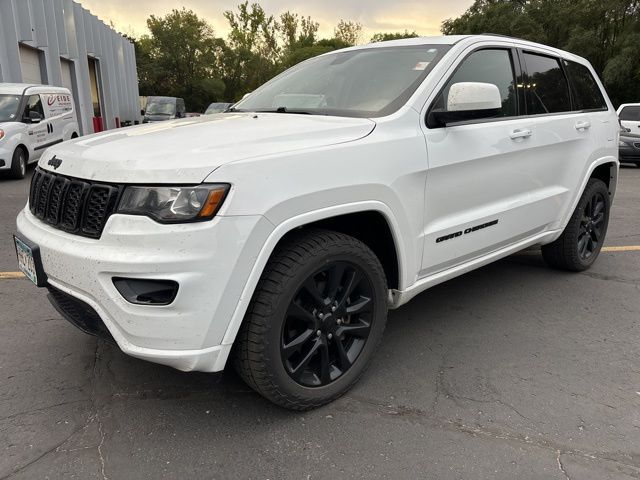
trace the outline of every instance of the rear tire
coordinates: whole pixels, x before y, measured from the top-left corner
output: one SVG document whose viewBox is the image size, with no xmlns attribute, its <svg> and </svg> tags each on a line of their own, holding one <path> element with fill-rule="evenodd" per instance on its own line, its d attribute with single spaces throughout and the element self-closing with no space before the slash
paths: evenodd
<svg viewBox="0 0 640 480">
<path fill-rule="evenodd" d="M 22 147 L 18 147 L 14 152 L 12 159 L 11 170 L 10 168 L 9 174 L 10 178 L 16 179 L 20 179 L 24 178 L 26 174 L 27 160 L 25 151 Z"/>
<path fill-rule="evenodd" d="M 237 338 L 233 356 L 235 368 L 246 383 L 267 399 L 282 407 L 301 411 L 315 408 L 332 401 L 347 392 L 358 380 L 366 368 L 382 337 L 387 317 L 387 284 L 385 274 L 377 257 L 365 244 L 350 236 L 325 230 L 311 230 L 294 234 L 276 249 L 265 269 L 257 287 Z"/>
<path fill-rule="evenodd" d="M 577 272 L 586 270 L 595 262 L 603 245 L 608 226 L 610 207 L 610 199 L 608 190 L 605 184 L 600 179 L 591 178 L 588 182 L 583 194 L 564 231 L 558 239 L 551 243 L 542 247 L 542 254 L 545 261 L 551 267 Z"/>
</svg>

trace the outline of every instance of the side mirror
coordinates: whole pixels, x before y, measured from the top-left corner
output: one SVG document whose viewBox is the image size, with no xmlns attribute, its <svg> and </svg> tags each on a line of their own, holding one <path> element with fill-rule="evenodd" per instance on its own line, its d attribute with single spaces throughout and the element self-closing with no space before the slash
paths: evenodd
<svg viewBox="0 0 640 480">
<path fill-rule="evenodd" d="M 145 109 L 141 109 L 140 113 L 142 117 L 143 116 L 144 116 L 146 112 Z"/>
<path fill-rule="evenodd" d="M 496 85 L 487 83 L 475 82 L 462 82 L 453 84 L 450 88 L 447 99 L 447 111 L 432 111 L 430 114 L 435 122 L 435 126 L 445 126 L 451 123 L 495 117 L 499 116 L 502 108 L 502 101 L 499 89 Z"/>
<path fill-rule="evenodd" d="M 41 114 L 39 112 L 35 111 L 29 111 L 29 115 L 24 119 L 29 123 L 36 124 L 41 122 L 43 118 Z"/>
</svg>

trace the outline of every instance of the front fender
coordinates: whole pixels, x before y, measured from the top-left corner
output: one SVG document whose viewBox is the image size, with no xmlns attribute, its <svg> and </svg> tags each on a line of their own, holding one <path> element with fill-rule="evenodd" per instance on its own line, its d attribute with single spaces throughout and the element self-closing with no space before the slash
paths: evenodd
<svg viewBox="0 0 640 480">
<path fill-rule="evenodd" d="M 223 338 L 222 344 L 228 346 L 233 344 L 241 325 L 262 273 L 277 245 L 286 234 L 299 227 L 318 221 L 342 215 L 361 212 L 372 211 L 381 213 L 387 221 L 393 236 L 398 258 L 399 275 L 401 280 L 406 273 L 404 268 L 407 252 L 402 249 L 400 241 L 399 225 L 391 209 L 384 203 L 377 201 L 363 201 L 333 206 L 304 213 L 290 218 L 278 224 L 269 235 L 255 261 Z M 227 353 L 217 359 L 217 367 L 222 370 L 231 348 L 223 350 Z"/>
</svg>

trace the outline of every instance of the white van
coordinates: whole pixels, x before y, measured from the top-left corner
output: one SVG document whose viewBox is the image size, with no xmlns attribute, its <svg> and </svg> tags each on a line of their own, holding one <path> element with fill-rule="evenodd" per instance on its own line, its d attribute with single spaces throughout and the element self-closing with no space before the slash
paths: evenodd
<svg viewBox="0 0 640 480">
<path fill-rule="evenodd" d="M 78 136 L 79 131 L 72 94 L 67 88 L 38 85 L 0 83 L 0 173 L 8 172 L 12 178 L 21 178 L 25 176 L 27 164 L 36 162 L 46 148 Z"/>
</svg>

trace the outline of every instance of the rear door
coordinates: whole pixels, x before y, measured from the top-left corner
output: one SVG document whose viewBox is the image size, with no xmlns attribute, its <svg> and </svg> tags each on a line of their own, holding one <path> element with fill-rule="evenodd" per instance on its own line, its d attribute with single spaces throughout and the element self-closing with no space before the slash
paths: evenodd
<svg viewBox="0 0 640 480">
<path fill-rule="evenodd" d="M 531 118 L 536 134 L 532 139 L 532 150 L 536 158 L 535 175 L 530 193 L 540 205 L 538 223 L 552 229 L 563 228 L 559 223 L 576 197 L 590 165 L 602 155 L 602 147 L 608 145 L 605 136 L 608 130 L 602 121 L 610 122 L 605 103 L 604 118 L 600 118 L 604 112 L 589 108 L 588 101 L 584 94 L 585 86 L 581 66 L 571 65 L 555 56 L 542 52 L 525 50 L 520 51 L 524 72 L 524 88 L 527 114 Z M 570 66 L 575 78 L 573 88 L 569 80 Z M 580 100 L 575 92 L 578 85 L 581 92 Z M 585 104 L 578 105 L 578 101 Z"/>
<path fill-rule="evenodd" d="M 622 125 L 627 128 L 631 130 L 631 133 L 640 134 L 640 105 L 626 105 L 621 108 L 619 114 L 619 118 Z"/>
<path fill-rule="evenodd" d="M 58 92 L 42 95 L 45 115 L 46 120 L 49 124 L 49 135 L 48 144 L 61 143 L 64 139 L 65 126 L 69 123 L 74 122 L 75 118 L 73 110 L 73 100 L 70 94 Z"/>
</svg>

